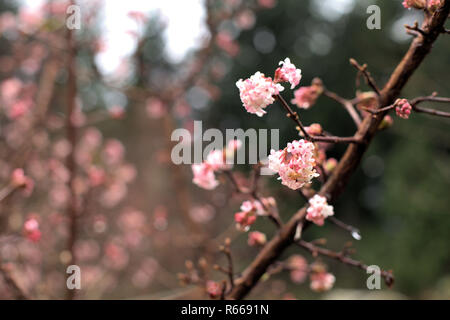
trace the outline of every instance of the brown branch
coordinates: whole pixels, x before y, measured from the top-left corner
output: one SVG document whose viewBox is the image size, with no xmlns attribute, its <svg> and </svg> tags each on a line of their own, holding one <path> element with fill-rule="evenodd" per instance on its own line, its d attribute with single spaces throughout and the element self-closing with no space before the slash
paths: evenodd
<svg viewBox="0 0 450 320">
<path fill-rule="evenodd" d="M 358 139 L 354 137 L 348 137 L 326 136 L 312 136 L 306 131 L 304 126 L 300 120 L 298 114 L 292 110 L 292 109 L 282 96 L 279 94 L 275 96 L 281 103 L 284 109 L 288 112 L 287 117 L 293 120 L 306 139 L 312 142 L 317 142 L 340 143 L 362 143 L 362 140 Z"/>
<path fill-rule="evenodd" d="M 10 268 L 0 263 L 0 274 L 3 278 L 6 285 L 9 287 L 14 298 L 18 300 L 28 300 L 29 298 L 25 292 L 20 286 L 11 274 L 11 272 Z"/>
<path fill-rule="evenodd" d="M 379 96 L 380 105 L 391 105 L 399 95 L 402 89 L 430 51 L 433 44 L 439 35 L 450 11 L 450 0 L 445 0 L 440 10 L 436 11 L 431 17 L 426 17 L 421 28 L 427 32 L 426 37 L 416 37 L 412 42 L 408 50 L 390 77 Z M 285 249 L 293 243 L 295 233 L 298 223 L 302 221 L 306 213 L 306 206 L 293 215 L 290 219 L 263 248 L 253 261 L 243 272 L 241 277 L 235 281 L 235 287 L 226 298 L 233 299 L 242 299 L 251 291 L 270 265 L 275 262 Z M 345 153 L 327 181 L 322 187 L 319 194 L 328 195 L 331 201 L 337 198 L 358 166 L 370 142 L 378 131 L 377 129 L 384 116 L 384 113 L 371 117 L 366 117 L 355 136 L 368 142 L 364 144 L 350 144 Z"/>
<path fill-rule="evenodd" d="M 352 58 L 349 60 L 351 65 L 352 65 L 363 75 L 364 75 L 367 84 L 375 91 L 378 96 L 380 96 L 380 91 L 377 86 L 374 80 L 371 75 L 367 70 L 367 64 L 362 65 L 358 65 L 360 64 L 354 59 Z"/>
<path fill-rule="evenodd" d="M 420 28 L 419 29 L 419 25 L 417 21 L 416 20 L 413 26 L 410 26 L 406 24 L 403 26 L 407 29 L 407 33 L 414 36 L 418 36 L 420 33 L 422 36 L 426 36 L 426 35 L 425 31 Z"/>
<path fill-rule="evenodd" d="M 435 92 L 433 94 L 429 96 L 420 97 L 414 98 L 416 99 L 411 100 L 411 105 L 414 111 L 427 114 L 449 118 L 450 116 L 450 112 L 446 112 L 429 108 L 427 108 L 419 107 L 418 105 L 423 102 L 431 102 L 446 103 L 450 103 L 450 98 L 441 97 L 437 97 Z"/>
<path fill-rule="evenodd" d="M 344 254 L 344 252 L 336 252 L 323 248 L 317 246 L 309 242 L 301 240 L 296 243 L 296 244 L 301 247 L 309 251 L 313 256 L 317 256 L 319 254 L 327 257 L 341 262 L 344 264 L 356 267 L 367 272 L 368 265 L 360 261 L 352 259 Z M 381 270 L 381 275 L 384 279 L 387 286 L 390 287 L 394 284 L 394 277 L 390 271 Z"/>
</svg>

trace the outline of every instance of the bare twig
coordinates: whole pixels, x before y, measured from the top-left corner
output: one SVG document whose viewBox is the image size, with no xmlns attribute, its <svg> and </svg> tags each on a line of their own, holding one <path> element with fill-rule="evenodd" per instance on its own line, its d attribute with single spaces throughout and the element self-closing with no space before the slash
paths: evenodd
<svg viewBox="0 0 450 320">
<path fill-rule="evenodd" d="M 380 91 L 377 86 L 374 80 L 371 75 L 367 70 L 367 64 L 362 65 L 358 65 L 360 64 L 354 59 L 352 58 L 349 60 L 351 65 L 352 65 L 365 77 L 366 81 L 367 84 L 375 91 L 378 96 L 380 96 Z"/>
<path fill-rule="evenodd" d="M 314 256 L 319 254 L 327 257 L 341 262 L 347 265 L 353 266 L 365 271 L 368 269 L 368 265 L 360 261 L 352 259 L 344 254 L 344 252 L 336 252 L 323 248 L 317 246 L 309 242 L 303 240 L 297 241 L 297 245 L 307 250 Z M 394 284 L 394 278 L 391 271 L 381 270 L 381 275 L 384 279 L 387 286 L 390 287 Z"/>
<path fill-rule="evenodd" d="M 362 143 L 362 140 L 358 139 L 354 137 L 348 137 L 326 136 L 312 136 L 306 131 L 304 126 L 300 120 L 298 114 L 292 110 L 292 109 L 282 96 L 278 94 L 276 96 L 285 110 L 288 112 L 287 117 L 291 119 L 295 122 L 299 129 L 303 134 L 306 139 L 313 142 L 317 142 L 340 143 Z"/>
<path fill-rule="evenodd" d="M 326 89 L 325 88 L 323 94 L 331 99 L 332 99 L 341 104 L 346 110 L 349 114 L 353 120 L 357 128 L 358 128 L 361 122 L 361 118 L 360 116 L 354 107 L 353 103 L 351 101 L 341 97 L 335 93 L 330 91 Z"/>
<path fill-rule="evenodd" d="M 410 26 L 406 24 L 403 26 L 407 29 L 407 33 L 414 36 L 418 36 L 419 34 L 423 36 L 427 36 L 426 35 L 425 31 L 420 28 L 418 23 L 416 20 L 413 26 Z"/>
</svg>

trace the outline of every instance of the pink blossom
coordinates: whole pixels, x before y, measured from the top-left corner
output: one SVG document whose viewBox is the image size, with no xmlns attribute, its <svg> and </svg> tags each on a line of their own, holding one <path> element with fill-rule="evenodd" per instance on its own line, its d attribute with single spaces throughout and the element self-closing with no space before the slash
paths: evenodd
<svg viewBox="0 0 450 320">
<path fill-rule="evenodd" d="M 305 127 L 305 131 L 310 135 L 313 136 L 317 136 L 322 134 L 323 133 L 323 129 L 321 125 L 317 123 L 314 123 L 309 126 Z"/>
<path fill-rule="evenodd" d="M 404 119 L 408 119 L 410 115 L 412 110 L 412 106 L 410 104 L 407 99 L 399 99 L 395 102 L 396 108 L 395 107 L 396 112 L 397 116 L 398 116 Z"/>
<path fill-rule="evenodd" d="M 240 209 L 244 212 L 250 213 L 253 214 L 260 216 L 266 215 L 266 211 L 263 206 L 259 201 L 255 200 L 247 200 L 242 203 Z"/>
<path fill-rule="evenodd" d="M 110 108 L 109 109 L 108 111 L 111 117 L 111 118 L 116 119 L 122 119 L 125 113 L 125 111 L 123 107 L 119 105 L 115 105 Z"/>
<path fill-rule="evenodd" d="M 222 170 L 227 170 L 231 169 L 232 165 L 226 163 L 226 156 L 223 150 L 214 150 L 209 153 L 205 162 L 210 166 L 213 171 Z"/>
<path fill-rule="evenodd" d="M 249 227 L 256 221 L 256 217 L 252 211 L 243 211 L 235 214 L 235 221 L 237 224 L 237 228 L 240 230 L 244 231 L 248 231 Z"/>
<path fill-rule="evenodd" d="M 215 39 L 217 46 L 233 57 L 237 55 L 238 54 L 240 49 L 238 43 L 234 41 L 230 33 L 226 31 L 222 31 L 217 34 L 217 35 Z"/>
<path fill-rule="evenodd" d="M 91 166 L 88 171 L 89 181 L 91 186 L 94 187 L 98 186 L 104 183 L 105 179 L 105 171 L 101 168 L 95 166 Z"/>
<path fill-rule="evenodd" d="M 236 14 L 234 21 L 237 26 L 242 29 L 245 30 L 252 28 L 254 25 L 256 20 L 255 15 L 252 10 L 248 9 L 246 9 Z"/>
<path fill-rule="evenodd" d="M 125 149 L 123 145 L 119 140 L 115 139 L 109 139 L 106 143 L 103 152 L 104 161 L 112 165 L 117 164 L 123 160 Z"/>
<path fill-rule="evenodd" d="M 288 144 L 285 149 L 277 151 L 271 150 L 271 153 L 268 158 L 269 162 L 269 168 L 279 174 L 282 184 L 294 190 L 298 189 L 308 183 L 310 183 L 313 178 L 320 175 L 314 170 L 315 163 L 314 154 L 315 148 L 313 143 L 303 140 L 295 140 Z"/>
<path fill-rule="evenodd" d="M 39 224 L 38 222 L 35 218 L 31 217 L 24 222 L 23 228 L 23 232 L 26 238 L 31 241 L 33 242 L 37 242 L 40 240 L 41 236 L 41 232 L 39 229 Z"/>
<path fill-rule="evenodd" d="M 288 261 L 287 264 L 290 271 L 290 277 L 293 282 L 299 284 L 299 283 L 303 283 L 307 276 L 308 272 L 309 269 L 307 260 L 302 256 L 297 254 L 291 256 Z"/>
<path fill-rule="evenodd" d="M 275 84 L 270 77 L 265 77 L 261 72 L 257 72 L 248 79 L 244 80 L 241 79 L 236 82 L 236 86 L 240 89 L 240 97 L 244 107 L 250 113 L 256 114 L 260 117 L 264 115 L 267 112 L 263 109 L 275 101 L 274 97 L 272 97 L 285 89 L 279 84 Z"/>
<path fill-rule="evenodd" d="M 25 100 L 19 100 L 12 104 L 8 111 L 8 117 L 13 120 L 17 119 L 25 114 L 31 109 L 32 105 L 32 101 L 27 99 Z"/>
<path fill-rule="evenodd" d="M 432 12 L 436 11 L 438 8 L 442 6 L 442 0 L 429 0 L 428 3 L 428 9 Z"/>
<path fill-rule="evenodd" d="M 277 1 L 275 0 L 258 0 L 258 5 L 264 8 L 265 8 L 269 9 L 274 7 L 276 5 Z"/>
<path fill-rule="evenodd" d="M 6 80 L 5 80 L 1 83 L 0 88 L 1 97 L 5 102 L 6 103 L 11 103 L 12 100 L 16 99 L 21 90 L 23 86 L 22 82 L 19 79 L 15 78 L 11 78 Z"/>
<path fill-rule="evenodd" d="M 149 118 L 153 119 L 157 119 L 161 118 L 167 113 L 166 108 L 161 100 L 157 98 L 148 98 L 146 102 L 146 111 Z"/>
<path fill-rule="evenodd" d="M 307 210 L 306 220 L 312 221 L 314 223 L 319 226 L 321 226 L 324 224 L 324 220 L 329 216 L 334 215 L 334 210 L 332 206 L 328 205 L 326 198 L 317 194 L 309 200 L 309 206 Z"/>
<path fill-rule="evenodd" d="M 193 183 L 202 188 L 209 190 L 215 189 L 218 185 L 219 183 L 216 179 L 214 173 L 214 171 L 209 164 L 205 163 L 200 163 L 202 164 L 193 164 L 192 167 L 193 175 L 194 173 Z"/>
<path fill-rule="evenodd" d="M 310 279 L 311 281 L 310 286 L 311 290 L 315 291 L 316 292 L 321 292 L 330 290 L 333 286 L 335 282 L 335 277 L 333 274 L 325 272 L 315 272 L 310 275 Z"/>
<path fill-rule="evenodd" d="M 291 89 L 295 88 L 299 83 L 301 79 L 301 70 L 296 68 L 297 67 L 293 64 L 292 64 L 289 58 L 287 58 L 283 61 L 279 61 L 281 62 L 278 64 L 282 65 L 282 67 L 277 68 L 275 72 L 274 82 L 289 82 L 291 85 Z"/>
<path fill-rule="evenodd" d="M 311 86 L 301 87 L 294 92 L 294 99 L 291 100 L 291 102 L 299 107 L 299 108 L 308 109 L 317 102 L 316 101 L 323 91 L 322 81 L 316 77 L 313 81 Z"/>
<path fill-rule="evenodd" d="M 217 282 L 209 280 L 209 281 L 206 282 L 206 291 L 210 297 L 210 298 L 214 299 L 219 297 L 221 294 L 221 286 Z"/>
<path fill-rule="evenodd" d="M 14 187 L 19 188 L 23 188 L 25 196 L 29 196 L 32 192 L 34 188 L 34 181 L 29 177 L 25 175 L 23 169 L 19 168 L 17 168 L 12 172 L 11 177 L 11 185 Z"/>
<path fill-rule="evenodd" d="M 248 236 L 248 245 L 251 246 L 262 246 L 266 243 L 267 239 L 265 234 L 257 231 L 253 231 L 255 232 L 250 232 Z"/>
</svg>

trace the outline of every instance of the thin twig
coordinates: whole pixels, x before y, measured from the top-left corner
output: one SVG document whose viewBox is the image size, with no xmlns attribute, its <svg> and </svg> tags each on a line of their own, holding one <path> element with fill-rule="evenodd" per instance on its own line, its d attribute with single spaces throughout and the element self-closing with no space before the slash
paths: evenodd
<svg viewBox="0 0 450 320">
<path fill-rule="evenodd" d="M 324 89 L 323 94 L 331 99 L 332 99 L 341 104 L 346 110 L 349 114 L 353 120 L 357 128 L 358 128 L 361 123 L 361 119 L 360 116 L 354 107 L 353 103 L 351 101 L 341 97 L 335 93 L 330 91 L 326 89 Z"/>
<path fill-rule="evenodd" d="M 374 80 L 370 74 L 367 70 L 367 64 L 365 64 L 361 66 L 355 59 L 352 58 L 349 60 L 351 65 L 352 65 L 362 74 L 363 74 L 366 80 L 366 83 L 375 91 L 378 96 L 380 96 L 380 91 L 377 86 Z"/>
<path fill-rule="evenodd" d="M 341 262 L 347 265 L 353 266 L 365 271 L 368 269 L 368 265 L 360 261 L 352 259 L 347 256 L 342 252 L 336 252 L 323 248 L 317 246 L 309 242 L 303 240 L 299 240 L 296 244 L 301 247 L 307 250 L 314 256 L 318 254 Z M 387 286 L 390 287 L 394 284 L 394 278 L 392 272 L 383 270 L 381 270 L 381 275 L 384 279 Z"/>
<path fill-rule="evenodd" d="M 11 274 L 9 268 L 1 264 L 1 261 L 0 263 L 0 274 L 3 278 L 5 283 L 11 290 L 12 294 L 15 299 L 22 300 L 28 300 L 29 298 L 25 292 L 20 286 Z"/>
<path fill-rule="evenodd" d="M 362 143 L 361 140 L 354 137 L 349 137 L 327 136 L 312 136 L 308 134 L 304 126 L 300 120 L 297 112 L 294 112 L 289 105 L 282 96 L 278 94 L 276 96 L 285 110 L 288 112 L 287 117 L 293 120 L 296 124 L 298 128 L 303 134 L 306 139 L 313 142 L 317 142 L 340 143 Z"/>
</svg>

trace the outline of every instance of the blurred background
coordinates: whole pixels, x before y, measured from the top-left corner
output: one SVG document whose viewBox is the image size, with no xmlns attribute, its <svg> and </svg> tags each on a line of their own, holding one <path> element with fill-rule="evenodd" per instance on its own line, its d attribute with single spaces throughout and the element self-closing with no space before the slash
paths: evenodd
<svg viewBox="0 0 450 320">
<path fill-rule="evenodd" d="M 402 25 L 423 19 L 419 12 L 404 9 L 400 1 L 311 0 L 145 1 L 79 1 L 82 27 L 74 32 L 76 70 L 70 72 L 70 42 L 65 24 L 67 1 L 21 1 L 5 0 L 0 3 L 0 217 L 0 298 L 17 298 L 19 293 L 35 299 L 62 299 L 66 297 L 66 265 L 75 262 L 82 270 L 82 287 L 75 298 L 199 299 L 208 297 L 202 288 L 194 284 L 180 284 L 178 273 L 186 273 L 186 260 L 205 267 L 207 279 L 218 280 L 226 278 L 211 268 L 214 263 L 225 265 L 225 259 L 217 247 L 230 236 L 235 270 L 240 273 L 260 250 L 247 245 L 247 234 L 235 229 L 234 215 L 245 198 L 233 194 L 233 188 L 224 181 L 215 191 L 205 191 L 193 185 L 190 165 L 174 165 L 170 159 L 172 130 L 179 128 L 193 129 L 193 120 L 203 120 L 203 129 L 280 128 L 280 147 L 299 137 L 278 106 L 270 106 L 270 113 L 261 119 L 244 111 L 235 82 L 260 71 L 271 77 L 280 60 L 288 57 L 302 72 L 301 86 L 308 86 L 314 77 L 320 77 L 328 89 L 351 100 L 357 91 L 371 91 L 363 82 L 356 88 L 356 72 L 348 62 L 351 57 L 366 64 L 381 88 L 412 41 Z M 343 195 L 335 205 L 335 213 L 342 220 L 361 229 L 360 242 L 332 224 L 310 228 L 305 234 L 306 241 L 326 237 L 330 248 L 340 250 L 346 242 L 353 241 L 357 259 L 393 271 L 396 279 L 393 289 L 367 290 L 365 272 L 324 259 L 337 281 L 330 292 L 316 294 L 287 271 L 266 278 L 251 292 L 250 298 L 274 299 L 409 298 L 450 298 L 450 211 L 449 120 L 414 113 L 408 121 L 394 116 L 393 126 L 377 135 Z M 450 96 L 448 73 L 450 42 L 442 36 L 401 94 L 405 99 L 428 95 L 437 90 L 440 96 Z M 355 131 L 353 121 L 338 103 L 321 96 L 314 107 L 301 113 L 304 124 L 318 123 L 337 136 L 350 136 Z M 286 220 L 305 203 L 296 192 L 281 186 L 274 177 L 261 177 L 261 195 L 275 197 L 282 220 Z M 66 132 L 70 76 L 76 76 L 76 108 L 69 119 L 78 139 L 73 149 Z M 366 25 L 368 5 L 377 4 L 381 9 L 381 30 L 369 30 Z M 276 229 L 266 220 L 260 218 L 252 228 L 272 236 Z M 14 189 L 18 172 L 21 168 L 29 182 L 24 190 Z M 316 260 L 296 247 L 283 253 L 282 260 L 299 253 L 311 262 Z M 251 167 L 242 165 L 234 167 L 243 184 Z M 346 147 L 341 145 L 329 150 L 327 156 L 339 159 Z M 287 87 L 283 94 L 288 102 L 294 95 Z M 70 215 L 71 204 L 75 203 L 76 218 Z M 68 164 L 68 159 L 75 161 L 75 172 Z"/>
</svg>

